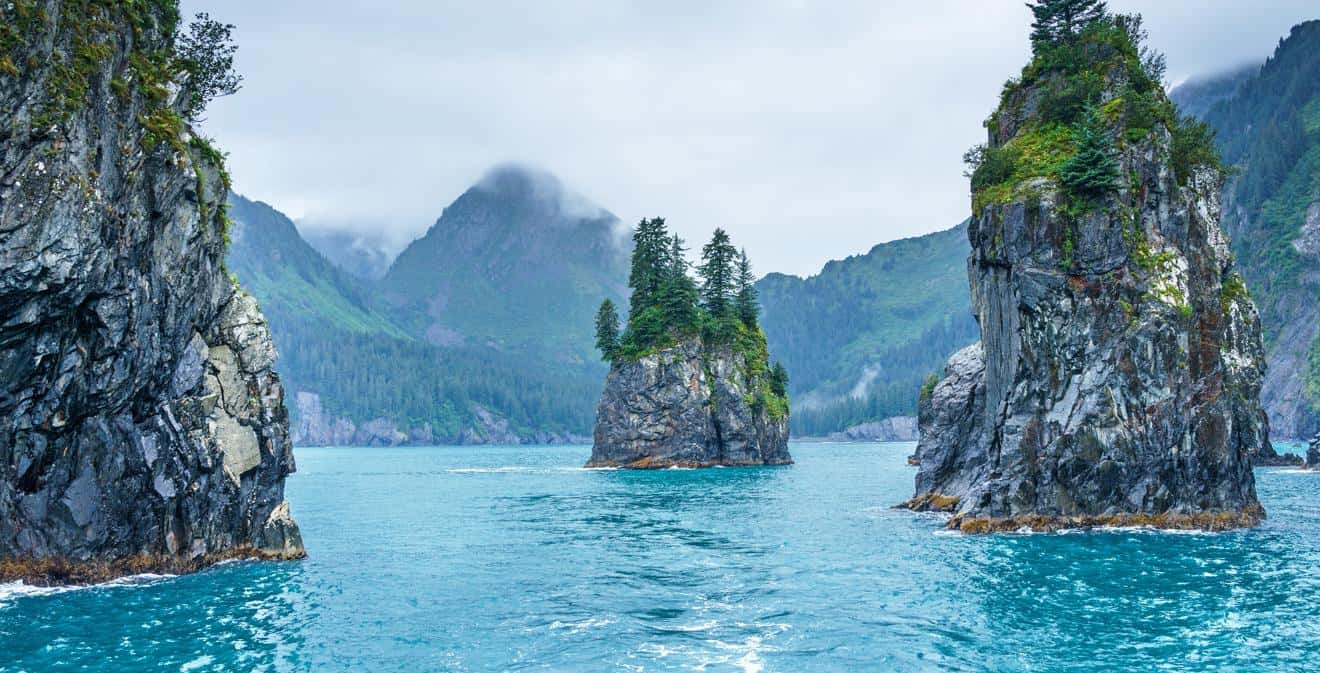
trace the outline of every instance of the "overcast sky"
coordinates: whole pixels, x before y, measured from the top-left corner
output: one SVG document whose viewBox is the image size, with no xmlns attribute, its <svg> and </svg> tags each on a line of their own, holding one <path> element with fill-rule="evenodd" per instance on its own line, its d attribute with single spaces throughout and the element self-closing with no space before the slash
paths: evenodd
<svg viewBox="0 0 1320 673">
<path fill-rule="evenodd" d="M 237 191 L 275 206 L 306 226 L 383 232 L 399 246 L 424 232 L 447 205 L 494 164 L 512 161 L 538 166 L 631 224 L 643 216 L 662 215 L 694 244 L 722 225 L 750 254 L 759 272 L 815 273 L 826 260 L 864 252 L 877 243 L 954 226 L 970 212 L 960 155 L 985 135 L 980 123 L 994 106 L 1001 84 L 1027 60 L 1029 13 L 1021 0 L 906 1 L 625 1 L 249 0 L 184 0 L 185 12 L 205 11 L 236 26 L 237 66 L 246 79 L 242 92 L 214 103 L 202 129 L 228 151 Z M 1315 0 L 1112 0 L 1113 9 L 1144 13 L 1154 46 L 1166 52 L 1171 82 L 1265 58 L 1292 24 L 1317 15 Z"/>
</svg>

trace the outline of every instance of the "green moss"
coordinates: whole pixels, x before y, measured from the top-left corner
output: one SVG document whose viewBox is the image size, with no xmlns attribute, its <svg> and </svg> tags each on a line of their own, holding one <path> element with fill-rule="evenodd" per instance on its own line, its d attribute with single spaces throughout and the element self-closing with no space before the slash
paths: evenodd
<svg viewBox="0 0 1320 673">
<path fill-rule="evenodd" d="M 1221 285 L 1220 299 L 1222 312 L 1227 314 L 1235 304 L 1249 302 L 1251 298 L 1247 289 L 1244 279 L 1236 272 L 1230 272 Z"/>
<path fill-rule="evenodd" d="M 1025 128 L 1009 142 L 1000 147 L 987 149 L 983 160 L 972 175 L 973 209 L 978 215 L 987 205 L 1009 203 L 1016 199 L 1032 196 L 1024 183 L 1040 176 L 1057 181 L 1060 167 L 1076 153 L 1076 143 L 1072 129 L 1057 124 L 1042 126 L 1033 126 Z"/>
</svg>

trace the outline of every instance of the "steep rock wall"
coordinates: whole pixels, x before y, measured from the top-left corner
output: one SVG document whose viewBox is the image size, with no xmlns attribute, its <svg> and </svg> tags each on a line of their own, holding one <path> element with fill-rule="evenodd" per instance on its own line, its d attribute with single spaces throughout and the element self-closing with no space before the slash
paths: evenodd
<svg viewBox="0 0 1320 673">
<path fill-rule="evenodd" d="M 304 555 L 301 539 L 283 496 L 284 479 L 294 468 L 283 397 L 267 326 L 254 301 L 235 286 L 222 268 L 225 184 L 213 149 L 193 136 L 178 113 L 189 93 L 169 81 L 148 81 L 153 57 L 168 51 L 176 12 L 169 4 L 47 2 L 0 4 L 5 25 L 24 39 L 5 43 L 8 72 L 0 75 L 0 300 L 0 574 L 45 581 L 82 581 L 147 570 L 185 571 L 234 556 L 293 558 Z"/>
</svg>

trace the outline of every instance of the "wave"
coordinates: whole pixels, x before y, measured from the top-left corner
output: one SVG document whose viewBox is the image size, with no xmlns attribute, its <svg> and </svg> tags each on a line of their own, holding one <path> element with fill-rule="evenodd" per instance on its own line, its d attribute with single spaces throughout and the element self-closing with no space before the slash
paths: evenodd
<svg viewBox="0 0 1320 673">
<path fill-rule="evenodd" d="M 80 590 L 146 586 L 178 576 L 170 574 L 144 573 L 114 579 L 101 583 L 86 585 L 43 586 L 27 584 L 21 580 L 0 584 L 0 608 L 6 607 L 17 599 L 54 595 Z"/>
</svg>

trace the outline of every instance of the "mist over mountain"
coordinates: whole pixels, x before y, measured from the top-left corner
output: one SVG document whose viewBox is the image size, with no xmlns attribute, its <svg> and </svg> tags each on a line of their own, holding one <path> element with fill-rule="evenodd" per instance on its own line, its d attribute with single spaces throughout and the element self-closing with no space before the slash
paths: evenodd
<svg viewBox="0 0 1320 673">
<path fill-rule="evenodd" d="M 304 240 L 334 265 L 358 278 L 373 281 L 382 278 L 397 255 L 398 249 L 391 246 L 382 236 L 366 234 L 347 230 L 316 228 L 301 228 L 300 232 Z"/>
<path fill-rule="evenodd" d="M 598 385 L 593 378 L 515 353 L 503 352 L 481 344 L 436 345 L 389 316 L 389 307 L 380 301 L 378 288 L 335 267 L 302 239 L 292 221 L 269 205 L 231 194 L 232 241 L 226 264 L 258 301 L 268 317 L 280 356 L 279 360 L 293 421 L 292 434 L 299 444 L 504 443 L 566 441 L 590 427 Z"/>
<path fill-rule="evenodd" d="M 519 165 L 505 165 L 496 167 L 449 205 L 427 233 L 404 249 L 379 284 L 393 315 L 428 342 L 442 346 L 477 344 L 603 371 L 593 347 L 593 314 L 604 297 L 622 302 L 627 276 L 629 231 L 614 215 L 569 190 L 549 174 Z"/>
</svg>

